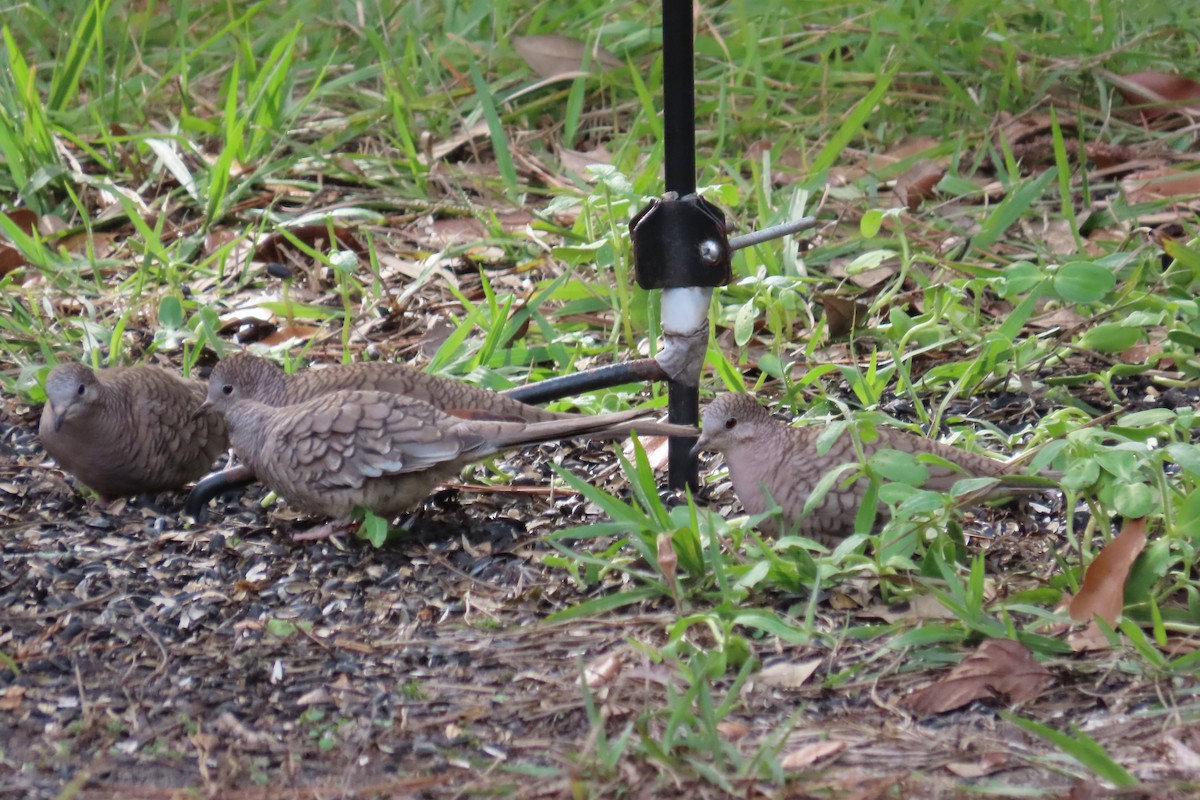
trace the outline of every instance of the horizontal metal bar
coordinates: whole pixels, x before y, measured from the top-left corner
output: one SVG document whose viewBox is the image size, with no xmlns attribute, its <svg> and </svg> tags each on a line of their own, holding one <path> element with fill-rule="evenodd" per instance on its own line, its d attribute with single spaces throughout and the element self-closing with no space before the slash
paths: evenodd
<svg viewBox="0 0 1200 800">
<path fill-rule="evenodd" d="M 803 217 L 798 219 L 756 231 L 743 235 L 730 238 L 729 243 L 731 248 L 735 251 L 742 248 L 758 244 L 798 232 L 816 226 L 816 217 Z"/>
<path fill-rule="evenodd" d="M 632 361 L 611 364 L 548 379 L 539 382 L 505 390 L 502 394 L 525 403 L 537 404 L 572 396 L 584 392 L 631 383 L 666 380 L 667 376 L 655 359 L 640 359 Z"/>
</svg>

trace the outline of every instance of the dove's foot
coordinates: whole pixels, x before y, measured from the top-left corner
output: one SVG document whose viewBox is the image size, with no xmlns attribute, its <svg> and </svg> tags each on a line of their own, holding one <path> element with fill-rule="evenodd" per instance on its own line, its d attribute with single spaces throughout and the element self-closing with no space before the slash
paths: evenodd
<svg viewBox="0 0 1200 800">
<path fill-rule="evenodd" d="M 343 519 L 330 522 L 320 526 L 293 534 L 292 542 L 316 541 L 331 538 L 338 535 L 351 534 L 357 529 L 358 523 L 348 519 Z"/>
</svg>

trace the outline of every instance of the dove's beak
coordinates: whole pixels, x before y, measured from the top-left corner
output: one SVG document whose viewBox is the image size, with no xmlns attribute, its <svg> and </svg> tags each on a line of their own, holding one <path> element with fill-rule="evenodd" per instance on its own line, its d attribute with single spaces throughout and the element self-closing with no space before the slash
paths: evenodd
<svg viewBox="0 0 1200 800">
<path fill-rule="evenodd" d="M 211 400 L 206 399 L 196 410 L 191 417 L 191 421 L 195 421 L 199 419 L 210 411 L 212 407 Z"/>
<path fill-rule="evenodd" d="M 55 405 L 51 400 L 47 399 L 47 407 L 49 407 L 53 430 L 58 433 L 67 420 L 72 416 L 73 410 L 79 404 L 77 396 L 73 396 L 61 405 Z"/>
<path fill-rule="evenodd" d="M 49 406 L 53 429 L 56 432 L 60 431 L 66 416 L 65 409 L 61 412 L 57 409 L 55 407 L 51 402 L 47 401 Z"/>
<path fill-rule="evenodd" d="M 709 440 L 705 431 L 701 431 L 700 435 L 696 442 L 689 452 L 689 453 L 692 458 L 696 458 L 702 451 L 706 450 Z"/>
</svg>

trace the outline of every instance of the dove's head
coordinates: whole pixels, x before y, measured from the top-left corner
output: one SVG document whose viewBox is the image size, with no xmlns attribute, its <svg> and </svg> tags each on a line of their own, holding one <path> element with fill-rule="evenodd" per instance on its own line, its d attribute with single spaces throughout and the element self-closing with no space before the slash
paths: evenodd
<svg viewBox="0 0 1200 800">
<path fill-rule="evenodd" d="M 281 398 L 285 390 L 285 374 L 276 364 L 264 358 L 245 353 L 235 353 L 221 360 L 213 369 L 209 378 L 209 386 L 206 400 L 197 412 L 197 417 L 211 409 L 224 414 L 238 401 L 254 401 L 273 405 L 274 398 Z"/>
<path fill-rule="evenodd" d="M 771 420 L 770 413 L 749 394 L 739 393 L 728 393 L 715 398 L 703 411 L 701 435 L 692 450 L 693 455 L 703 451 L 725 452 L 736 446 L 748 444 L 752 446 L 757 436 L 761 442 L 761 429 L 757 430 L 755 423 Z"/>
<path fill-rule="evenodd" d="M 65 422 L 83 415 L 101 401 L 101 386 L 93 370 L 84 365 L 76 363 L 59 364 L 52 370 L 47 378 L 45 386 L 49 419 L 55 431 L 60 430 Z"/>
</svg>

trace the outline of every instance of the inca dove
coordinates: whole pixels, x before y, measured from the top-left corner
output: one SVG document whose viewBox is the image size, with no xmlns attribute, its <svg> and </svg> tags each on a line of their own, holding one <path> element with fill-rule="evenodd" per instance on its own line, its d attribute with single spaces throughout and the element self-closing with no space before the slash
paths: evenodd
<svg viewBox="0 0 1200 800">
<path fill-rule="evenodd" d="M 736 495 L 749 515 L 761 514 L 771 507 L 763 492 L 764 487 L 781 509 L 789 524 L 801 516 L 807 499 L 824 475 L 846 463 L 856 463 L 860 460 L 848 431 L 838 438 L 826 453 L 818 454 L 816 441 L 823 429 L 818 426 L 797 428 L 775 418 L 749 394 L 731 393 L 715 398 L 702 413 L 702 433 L 692 453 L 708 450 L 723 453 Z M 969 477 L 1012 478 L 1014 474 L 1005 464 L 989 458 L 891 428 L 880 427 L 877 440 L 862 445 L 865 457 L 888 448 L 915 454 L 930 453 L 961 467 L 961 472 L 937 464 L 925 464 L 930 475 L 923 488 L 947 492 L 957 480 Z M 799 533 L 830 545 L 853 532 L 854 521 L 868 485 L 864 480 L 857 480 L 845 487 L 839 480 L 800 524 Z M 998 491 L 1029 490 L 1030 486 L 1001 486 Z M 763 526 L 769 533 L 777 532 L 769 519 Z"/>
<path fill-rule="evenodd" d="M 203 475 L 228 445 L 224 421 L 217 414 L 194 415 L 204 399 L 204 386 L 201 382 L 183 380 L 163 368 L 148 366 L 106 369 L 96 372 L 79 363 L 55 366 L 46 380 L 47 400 L 40 420 L 39 435 L 47 452 L 82 483 L 106 497 L 111 497 L 175 489 Z"/>
<path fill-rule="evenodd" d="M 452 379 L 429 374 L 404 365 L 382 362 L 372 362 L 337 365 L 288 374 L 272 361 L 246 353 L 235 353 L 222 360 L 223 371 L 236 371 L 240 384 L 253 394 L 246 397 L 271 406 L 295 405 L 335 391 L 377 391 L 406 396 L 426 403 L 444 412 L 468 412 L 478 417 L 530 422 L 557 419 L 577 419 L 574 415 L 557 413 L 520 402 L 497 392 Z"/>
<path fill-rule="evenodd" d="M 375 391 L 335 391 L 295 405 L 272 407 L 252 398 L 261 397 L 260 371 L 251 360 L 225 359 L 214 368 L 205 405 L 225 415 L 235 453 L 252 468 L 261 481 L 298 509 L 338 518 L 348 517 L 355 508 L 364 508 L 386 517 L 418 504 L 436 484 L 458 473 L 464 466 L 498 451 L 571 436 L 620 437 L 632 430 L 649 435 L 697 435 L 694 427 L 632 421 L 646 413 L 639 410 L 602 415 L 533 422 L 499 421 L 473 418 L 473 409 L 464 409 L 466 417 L 449 414 L 411 396 Z"/>
</svg>

